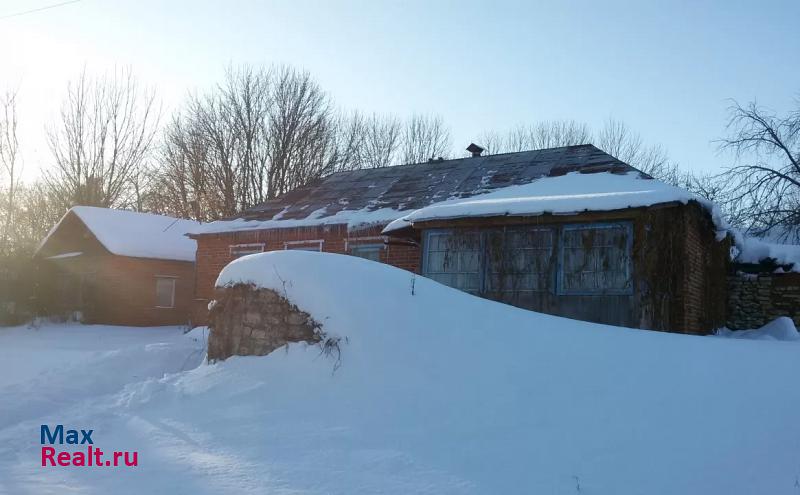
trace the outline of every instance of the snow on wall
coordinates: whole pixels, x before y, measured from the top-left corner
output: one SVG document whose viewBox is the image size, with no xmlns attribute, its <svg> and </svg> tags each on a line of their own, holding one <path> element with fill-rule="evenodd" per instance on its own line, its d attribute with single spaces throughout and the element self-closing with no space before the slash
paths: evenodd
<svg viewBox="0 0 800 495">
<path fill-rule="evenodd" d="M 185 236 L 189 231 L 200 226 L 198 222 L 159 215 L 105 208 L 82 206 L 75 206 L 55 225 L 41 243 L 37 251 L 42 247 L 70 213 L 75 214 L 95 236 L 102 245 L 112 253 L 121 256 L 187 261 L 195 261 L 196 241 Z"/>
<path fill-rule="evenodd" d="M 757 264 L 762 260 L 770 258 L 774 259 L 780 265 L 788 265 L 792 264 L 791 272 L 800 272 L 800 245 L 793 245 L 768 242 L 757 238 L 749 237 L 738 233 L 734 233 L 735 244 L 738 251 L 735 256 L 736 261 L 743 263 L 750 263 Z"/>
</svg>

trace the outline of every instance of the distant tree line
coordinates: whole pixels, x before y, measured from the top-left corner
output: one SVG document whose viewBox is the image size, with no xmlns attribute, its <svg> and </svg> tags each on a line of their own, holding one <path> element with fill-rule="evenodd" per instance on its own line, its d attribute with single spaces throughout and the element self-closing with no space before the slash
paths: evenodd
<svg viewBox="0 0 800 495">
<path fill-rule="evenodd" d="M 229 216 L 336 171 L 428 162 L 429 158 L 465 156 L 454 152 L 448 125 L 437 115 L 415 114 L 405 119 L 392 115 L 367 114 L 340 109 L 309 73 L 287 66 L 264 67 L 228 67 L 221 84 L 189 95 L 175 113 L 164 115 L 155 91 L 142 85 L 128 69 L 94 77 L 83 72 L 67 86 L 58 119 L 46 128 L 52 161 L 34 182 L 22 182 L 16 91 L 6 91 L 0 98 L 0 261 L 30 255 L 46 232 L 72 205 L 84 205 L 132 209 L 207 221 Z M 732 223 L 755 234 L 798 241 L 800 218 L 800 101 L 796 110 L 782 117 L 753 104 L 732 104 L 726 137 L 719 142 L 720 150 L 732 152 L 733 164 L 720 174 L 693 174 L 679 167 L 659 144 L 646 144 L 640 135 L 618 120 L 609 120 L 598 130 L 576 121 L 542 121 L 516 127 L 504 134 L 488 130 L 474 139 L 491 154 L 590 143 L 657 178 L 688 189 L 721 205 Z"/>
</svg>

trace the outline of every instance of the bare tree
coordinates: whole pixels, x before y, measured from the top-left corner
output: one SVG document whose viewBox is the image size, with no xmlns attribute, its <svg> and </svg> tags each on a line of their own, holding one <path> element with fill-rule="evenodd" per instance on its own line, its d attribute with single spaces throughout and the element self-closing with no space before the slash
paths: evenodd
<svg viewBox="0 0 800 495">
<path fill-rule="evenodd" d="M 155 174 L 157 178 L 153 192 L 153 203 L 149 204 L 149 209 L 174 216 L 205 221 L 217 218 L 219 214 L 217 189 L 210 187 L 210 174 L 208 168 L 208 145 L 202 130 L 197 122 L 177 112 L 163 130 L 163 140 L 160 150 L 160 167 Z"/>
<path fill-rule="evenodd" d="M 619 159 L 654 177 L 666 182 L 676 185 L 681 181 L 680 171 L 675 163 L 670 160 L 667 151 L 660 145 L 645 145 L 640 135 L 634 132 L 623 122 L 610 118 L 598 134 L 594 143 L 600 148 Z"/>
<path fill-rule="evenodd" d="M 18 120 L 16 102 L 16 91 L 8 91 L 0 97 L 0 178 L 5 175 L 7 184 L 0 204 L 0 210 L 2 222 L 0 236 L 0 256 L 7 256 L 12 249 L 12 243 L 15 239 L 16 222 L 17 196 L 21 172 L 18 160 L 18 151 L 19 145 L 17 133 Z"/>
<path fill-rule="evenodd" d="M 267 197 L 272 198 L 304 184 L 310 180 L 334 171 L 336 164 L 329 153 L 335 127 L 333 123 L 334 114 L 330 99 L 308 73 L 284 66 L 277 69 L 272 93 L 273 103 L 268 114 L 270 134 L 270 167 L 267 177 Z"/>
<path fill-rule="evenodd" d="M 45 173 L 45 179 L 57 202 L 64 207 L 80 204 L 105 207 L 134 205 L 135 192 L 132 183 L 148 157 L 159 118 L 154 91 L 142 89 L 130 71 L 126 69 L 93 80 L 83 71 L 75 82 L 68 85 L 66 99 L 62 107 L 59 122 L 48 130 L 48 139 L 55 163 L 53 169 Z"/>
<path fill-rule="evenodd" d="M 450 153 L 451 143 L 449 130 L 440 116 L 414 114 L 407 122 L 404 127 L 402 141 L 402 163 L 423 163 L 432 158 L 443 157 L 447 158 Z"/>
<path fill-rule="evenodd" d="M 365 134 L 362 145 L 362 159 L 364 168 L 376 168 L 394 165 L 400 162 L 399 155 L 403 134 L 403 127 L 401 121 L 394 115 L 379 115 L 373 114 L 365 123 Z"/>
<path fill-rule="evenodd" d="M 659 179 L 675 185 L 685 180 L 676 164 L 670 160 L 665 150 L 659 145 L 646 146 L 640 136 L 629 128 L 622 122 L 610 118 L 597 134 L 593 133 L 587 124 L 569 120 L 546 121 L 526 126 L 516 126 L 504 137 L 494 132 L 484 133 L 478 143 L 490 154 L 570 146 L 592 143 L 612 155 L 640 170 Z"/>
<path fill-rule="evenodd" d="M 785 116 L 779 116 L 753 102 L 743 106 L 736 102 L 730 107 L 730 116 L 727 128 L 730 134 L 719 142 L 720 150 L 732 152 L 736 163 L 718 178 L 730 184 L 730 193 L 726 204 L 733 213 L 732 223 L 755 235 L 768 236 L 787 241 L 800 241 L 800 99 L 796 109 Z"/>
<path fill-rule="evenodd" d="M 357 113 L 346 115 L 335 111 L 329 97 L 308 74 L 285 66 L 266 70 L 245 66 L 227 69 L 225 82 L 205 94 L 190 96 L 182 111 L 176 114 L 165 128 L 161 149 L 161 162 L 153 209 L 203 220 L 228 216 L 307 183 L 315 178 L 340 170 L 347 170 L 361 167 L 361 145 L 364 134 L 364 119 Z"/>
</svg>

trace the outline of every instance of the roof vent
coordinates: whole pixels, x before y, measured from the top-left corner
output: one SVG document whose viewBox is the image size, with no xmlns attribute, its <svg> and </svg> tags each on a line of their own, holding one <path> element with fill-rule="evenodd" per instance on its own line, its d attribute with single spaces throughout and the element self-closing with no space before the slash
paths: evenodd
<svg viewBox="0 0 800 495">
<path fill-rule="evenodd" d="M 484 150 L 485 149 L 473 143 L 472 143 L 465 149 L 469 152 L 470 152 L 472 157 L 480 157 Z"/>
</svg>

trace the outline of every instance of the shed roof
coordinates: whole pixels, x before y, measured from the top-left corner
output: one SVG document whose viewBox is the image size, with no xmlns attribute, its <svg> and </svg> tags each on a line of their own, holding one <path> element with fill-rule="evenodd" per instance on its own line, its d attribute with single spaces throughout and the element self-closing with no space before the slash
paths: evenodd
<svg viewBox="0 0 800 495">
<path fill-rule="evenodd" d="M 37 254 L 59 228 L 68 216 L 75 215 L 107 250 L 113 254 L 132 257 L 187 261 L 195 261 L 196 242 L 186 237 L 187 232 L 199 226 L 198 222 L 160 215 L 105 208 L 82 206 L 75 206 L 67 212 L 42 241 L 37 249 Z M 59 255 L 65 257 L 73 252 Z"/>
<path fill-rule="evenodd" d="M 243 230 L 307 226 L 326 224 L 346 224 L 352 228 L 367 225 L 386 224 L 413 211 L 442 201 L 467 198 L 504 188 L 527 184 L 542 178 L 562 176 L 572 172 L 588 173 L 607 172 L 615 174 L 641 173 L 636 169 L 590 144 L 447 160 L 439 160 L 423 163 L 335 173 L 313 183 L 243 212 L 235 217 L 205 224 L 191 232 L 197 235 Z"/>
</svg>

